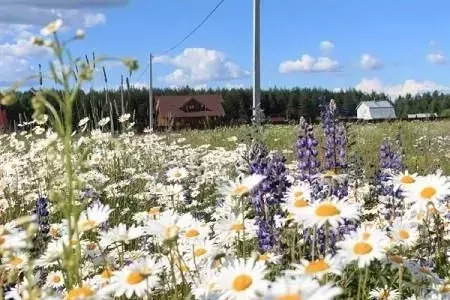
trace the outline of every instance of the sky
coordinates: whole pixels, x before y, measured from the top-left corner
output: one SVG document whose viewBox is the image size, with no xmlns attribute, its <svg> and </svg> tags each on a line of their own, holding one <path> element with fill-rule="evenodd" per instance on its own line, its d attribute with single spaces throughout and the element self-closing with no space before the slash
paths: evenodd
<svg viewBox="0 0 450 300">
<path fill-rule="evenodd" d="M 15 81 L 37 72 L 39 62 L 45 73 L 52 58 L 47 50 L 31 43 L 31 37 L 38 35 L 42 26 L 59 17 L 65 23 L 60 33 L 62 39 L 70 38 L 78 28 L 86 31 L 86 39 L 70 44 L 74 56 L 108 55 L 114 57 L 132 57 L 138 59 L 141 67 L 129 79 L 134 86 L 147 85 L 149 53 L 154 55 L 153 75 L 155 87 L 178 87 L 188 85 L 195 88 L 218 87 L 252 87 L 252 0 L 226 0 L 199 30 L 177 48 L 165 54 L 164 52 L 179 42 L 215 7 L 220 0 L 0 0 L 0 86 L 7 86 Z M 320 87 L 335 90 L 353 88 L 366 92 L 385 92 L 393 98 L 408 93 L 413 94 L 436 90 L 450 92 L 450 40 L 448 31 L 450 4 L 448 0 L 421 1 L 417 0 L 341 0 L 261 0 L 261 82 L 263 88 L 278 87 Z M 128 75 L 127 71 L 120 63 L 108 62 L 105 66 L 108 76 L 108 87 L 118 87 L 122 75 Z M 91 86 L 100 90 L 104 87 L 103 75 L 99 69 Z"/>
</svg>

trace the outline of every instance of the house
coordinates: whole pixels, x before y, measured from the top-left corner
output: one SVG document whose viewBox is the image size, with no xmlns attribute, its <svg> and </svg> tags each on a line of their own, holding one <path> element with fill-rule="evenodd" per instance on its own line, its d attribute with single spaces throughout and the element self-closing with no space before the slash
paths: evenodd
<svg viewBox="0 0 450 300">
<path fill-rule="evenodd" d="M 357 108 L 357 119 L 364 120 L 370 120 L 391 119 L 395 119 L 396 117 L 395 111 L 393 105 L 389 102 L 384 100 L 382 101 L 368 101 L 360 102 Z"/>
<path fill-rule="evenodd" d="M 207 121 L 213 121 L 224 117 L 225 113 L 222 105 L 223 99 L 221 95 L 184 95 L 182 96 L 160 96 L 156 97 L 156 114 L 157 126 L 162 128 L 174 125 L 176 127 L 197 127 L 203 124 Z"/>
<path fill-rule="evenodd" d="M 408 119 L 423 119 L 436 118 L 439 116 L 435 113 L 420 113 L 416 114 L 409 114 L 407 115 Z"/>
</svg>

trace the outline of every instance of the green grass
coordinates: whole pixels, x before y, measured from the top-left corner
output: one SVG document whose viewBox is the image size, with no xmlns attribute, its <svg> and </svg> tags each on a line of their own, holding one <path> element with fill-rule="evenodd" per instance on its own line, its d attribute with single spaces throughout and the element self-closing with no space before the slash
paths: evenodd
<svg viewBox="0 0 450 300">
<path fill-rule="evenodd" d="M 439 168 L 443 170 L 445 174 L 450 174 L 450 119 L 441 121 L 429 121 L 425 122 L 417 121 L 410 122 L 404 121 L 378 123 L 374 124 L 353 124 L 348 127 L 349 142 L 353 144 L 350 149 L 349 153 L 355 153 L 363 159 L 365 170 L 369 172 L 373 167 L 378 165 L 379 146 L 384 139 L 395 139 L 396 135 L 400 133 L 402 146 L 404 153 L 404 163 L 409 171 L 425 174 L 434 171 Z M 297 126 L 291 125 L 269 125 L 264 127 L 262 133 L 258 133 L 250 126 L 246 126 L 223 128 L 218 128 L 211 130 L 187 130 L 170 134 L 170 138 L 186 137 L 186 142 L 194 146 L 209 144 L 213 147 L 223 147 L 227 149 L 233 149 L 237 144 L 227 140 L 235 135 L 238 139 L 237 143 L 244 140 L 250 135 L 262 138 L 271 150 L 283 151 L 290 162 L 294 159 L 295 143 L 297 136 Z M 323 135 L 320 125 L 315 125 L 315 134 L 322 146 Z"/>
</svg>

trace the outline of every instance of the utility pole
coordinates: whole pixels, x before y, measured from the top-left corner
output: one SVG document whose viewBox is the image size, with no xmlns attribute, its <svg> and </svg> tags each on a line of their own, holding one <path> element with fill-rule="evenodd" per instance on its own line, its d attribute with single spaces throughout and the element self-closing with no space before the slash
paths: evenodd
<svg viewBox="0 0 450 300">
<path fill-rule="evenodd" d="M 256 124 L 259 125 L 261 124 L 260 99 L 260 0 L 253 0 L 253 116 Z"/>
<path fill-rule="evenodd" d="M 153 87 L 152 68 L 152 64 L 153 56 L 150 52 L 149 71 L 149 115 L 149 129 L 153 131 L 154 127 L 153 128 L 154 123 L 153 116 Z"/>
</svg>

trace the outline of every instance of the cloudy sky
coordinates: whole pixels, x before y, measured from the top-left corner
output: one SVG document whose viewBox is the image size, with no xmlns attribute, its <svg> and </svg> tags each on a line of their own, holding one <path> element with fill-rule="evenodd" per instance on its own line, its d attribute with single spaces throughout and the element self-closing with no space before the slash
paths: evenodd
<svg viewBox="0 0 450 300">
<path fill-rule="evenodd" d="M 450 6 L 449 0 L 424 1 L 420 0 L 347 0 L 343 1 L 327 0 L 306 1 L 292 0 L 262 0 L 262 87 L 322 87 L 332 89 L 356 88 L 368 92 L 373 90 L 385 92 L 394 97 L 401 94 L 435 90 L 450 91 L 449 63 L 450 46 L 448 13 Z M 251 83 L 252 53 L 252 0 L 226 0 L 204 26 L 179 47 L 164 55 L 160 55 L 180 40 L 206 16 L 219 0 L 0 0 L 0 86 L 6 86 L 16 79 L 36 73 L 39 62 L 46 68 L 50 56 L 48 52 L 31 44 L 29 38 L 39 33 L 41 26 L 59 17 L 64 20 L 63 37 L 67 37 L 80 27 L 86 30 L 86 40 L 73 46 L 73 54 L 83 56 L 92 53 L 123 57 L 128 56 L 138 58 L 142 67 L 130 80 L 137 85 L 145 85 L 148 74 L 144 73 L 150 51 L 155 54 L 154 75 L 155 87 L 188 85 L 196 87 L 249 87 Z M 110 85 L 117 85 L 126 70 L 116 64 L 107 64 Z M 99 73 L 93 85 L 99 89 L 102 85 L 102 75 Z"/>
</svg>

